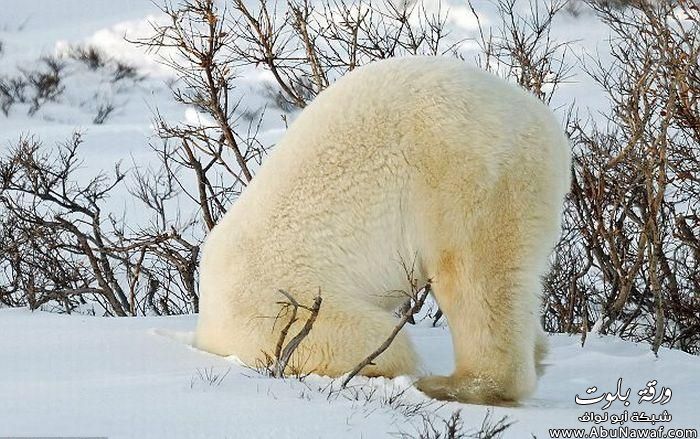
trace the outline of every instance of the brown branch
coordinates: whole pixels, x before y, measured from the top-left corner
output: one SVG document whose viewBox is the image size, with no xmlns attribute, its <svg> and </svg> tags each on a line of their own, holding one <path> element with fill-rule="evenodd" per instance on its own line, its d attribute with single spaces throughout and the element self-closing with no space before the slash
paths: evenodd
<svg viewBox="0 0 700 439">
<path fill-rule="evenodd" d="M 413 306 L 405 312 L 392 331 L 388 338 L 373 352 L 369 355 L 353 369 L 341 384 L 341 388 L 345 388 L 351 379 L 355 376 L 365 367 L 372 364 L 374 360 L 388 348 L 405 325 L 423 306 L 425 301 L 431 292 L 431 281 L 428 281 L 425 286 L 415 293 Z"/>
<path fill-rule="evenodd" d="M 292 315 L 289 321 L 282 330 L 278 339 L 275 350 L 275 363 L 272 369 L 272 375 L 277 378 L 282 377 L 292 355 L 296 350 L 300 344 L 308 335 L 312 329 L 318 315 L 322 301 L 320 294 L 316 296 L 311 307 L 300 305 L 292 295 L 283 290 L 278 291 L 288 299 L 287 304 L 292 306 Z M 299 308 L 307 309 L 310 313 L 302 329 L 282 348 L 290 328 L 296 321 L 297 312 Z"/>
</svg>

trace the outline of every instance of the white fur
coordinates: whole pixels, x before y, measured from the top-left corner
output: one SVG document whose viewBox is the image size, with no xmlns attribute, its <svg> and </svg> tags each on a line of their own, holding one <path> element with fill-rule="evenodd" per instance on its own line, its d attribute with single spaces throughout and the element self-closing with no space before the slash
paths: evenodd
<svg viewBox="0 0 700 439">
<path fill-rule="evenodd" d="M 298 370 L 334 376 L 347 372 L 385 340 L 396 322 L 391 313 L 405 298 L 400 291 L 409 289 L 402 260 L 410 265 L 415 260 L 415 274 L 420 283 L 432 278 L 435 295 L 451 327 L 456 360 L 455 371 L 450 377 L 426 377 L 416 385 L 433 397 L 480 403 L 512 403 L 532 393 L 536 383 L 536 364 L 546 351 L 538 321 L 539 277 L 545 269 L 547 257 L 557 236 L 562 199 L 568 188 L 570 156 L 567 140 L 549 109 L 531 95 L 485 72 L 449 58 L 412 57 L 378 62 L 351 72 L 321 94 L 297 118 L 249 186 L 207 238 L 201 265 L 201 301 L 196 346 L 221 355 L 234 354 L 251 365 L 273 351 L 280 330 L 289 317 L 275 321 L 283 288 L 307 305 L 320 290 L 323 302 L 318 319 L 295 359 Z M 415 355 L 407 337 L 401 333 L 391 347 L 362 373 L 369 375 L 395 376 L 416 373 Z M 296 334 L 308 315 L 304 312 L 289 334 Z"/>
</svg>

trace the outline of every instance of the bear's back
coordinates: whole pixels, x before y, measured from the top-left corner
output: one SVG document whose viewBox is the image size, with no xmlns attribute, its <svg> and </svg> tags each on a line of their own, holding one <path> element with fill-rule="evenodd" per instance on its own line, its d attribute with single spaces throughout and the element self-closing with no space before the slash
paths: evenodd
<svg viewBox="0 0 700 439">
<path fill-rule="evenodd" d="M 558 123 L 545 105 L 525 91 L 489 73 L 456 59 L 444 57 L 408 57 L 384 60 L 367 65 L 350 72 L 321 93 L 292 123 L 281 142 L 273 150 L 251 185 L 237 203 L 252 197 L 270 207 L 270 197 L 289 197 L 294 186 L 324 187 L 338 184 L 339 179 L 351 185 L 350 169 L 355 176 L 378 172 L 388 166 L 397 172 L 398 161 L 420 162 L 445 172 L 463 172 L 462 167 L 479 163 L 487 180 L 498 178 L 505 166 L 518 165 L 520 152 L 517 148 L 532 147 L 529 142 L 518 142 L 521 138 L 539 136 L 543 140 L 536 150 L 523 152 L 526 156 L 546 163 L 555 154 L 558 162 L 565 163 L 568 152 Z M 325 178 L 325 184 L 307 182 Z M 309 195 L 297 192 L 295 196 L 302 196 Z"/>
</svg>

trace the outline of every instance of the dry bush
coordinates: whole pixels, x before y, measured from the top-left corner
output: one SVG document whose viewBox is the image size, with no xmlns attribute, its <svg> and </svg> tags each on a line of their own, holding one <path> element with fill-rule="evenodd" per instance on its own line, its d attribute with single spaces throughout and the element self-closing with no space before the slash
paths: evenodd
<svg viewBox="0 0 700 439">
<path fill-rule="evenodd" d="M 236 66 L 261 65 L 271 72 L 276 82 L 280 98 L 295 107 L 302 108 L 321 91 L 339 77 L 357 67 L 376 60 L 406 55 L 441 55 L 453 52 L 460 42 L 450 40 L 446 24 L 447 13 L 439 7 L 435 13 L 430 13 L 421 2 L 404 2 L 397 4 L 388 0 L 374 2 L 368 1 L 325 0 L 313 4 L 308 0 L 294 0 L 286 2 L 286 12 L 280 11 L 276 3 L 266 0 L 259 0 L 251 6 L 242 0 L 235 0 L 231 8 L 230 34 L 237 44 L 231 48 Z"/>
<path fill-rule="evenodd" d="M 615 34 L 610 46 L 613 64 L 609 65 L 597 59 L 586 60 L 587 71 L 605 91 L 612 108 L 602 122 L 571 115 L 569 129 L 574 146 L 573 183 L 565 214 L 564 234 L 558 246 L 553 270 L 546 280 L 547 299 L 545 321 L 548 331 L 584 332 L 594 327 L 599 332 L 619 335 L 624 338 L 650 342 L 655 353 L 662 344 L 696 353 L 700 347 L 700 288 L 698 238 L 700 231 L 699 210 L 699 163 L 700 120 L 699 116 L 700 72 L 697 62 L 700 51 L 700 24 L 697 5 L 684 0 L 675 4 L 635 2 L 634 8 L 619 9 L 606 4 L 592 3 L 592 7 Z"/>
<path fill-rule="evenodd" d="M 0 261 L 0 301 L 8 305 L 29 307 L 35 309 L 49 302 L 69 313 L 85 304 L 87 296 L 97 303 L 101 312 L 107 315 L 121 316 L 151 313 L 166 314 L 196 311 L 196 258 L 178 260 L 179 255 L 192 251 L 173 222 L 169 232 L 149 234 L 145 229 L 127 237 L 125 223 L 104 210 L 106 200 L 126 177 L 117 164 L 111 177 L 101 173 L 87 180 L 77 175 L 81 167 L 79 148 L 82 142 L 81 134 L 75 134 L 71 140 L 52 151 L 43 147 L 37 139 L 24 137 L 0 159 L 0 208 L 3 214 L 0 230 L 3 257 Z"/>
<path fill-rule="evenodd" d="M 103 173 L 82 184 L 72 178 L 79 165 L 78 148 L 83 139 L 77 133 L 70 142 L 60 146 L 55 154 L 47 153 L 35 138 L 22 138 L 0 162 L 0 203 L 5 214 L 6 227 L 3 232 L 10 246 L 3 249 L 6 256 L 2 261 L 4 272 L 9 272 L 10 286 L 0 285 L 1 295 L 34 308 L 48 301 L 55 301 L 63 305 L 68 312 L 79 304 L 75 302 L 88 293 L 105 302 L 118 315 L 127 315 L 128 301 L 125 293 L 117 279 L 113 261 L 110 256 L 103 229 L 104 220 L 100 205 L 114 187 L 124 178 L 117 166 L 111 181 Z"/>
<path fill-rule="evenodd" d="M 0 109 L 7 117 L 12 106 L 19 103 L 24 104 L 29 104 L 28 115 L 34 115 L 44 103 L 56 101 L 64 91 L 63 76 L 65 65 L 62 61 L 54 57 L 46 57 L 39 59 L 39 66 L 35 69 L 21 69 L 17 75 L 0 75 Z"/>
<path fill-rule="evenodd" d="M 561 13 L 568 2 L 567 0 L 555 0 L 542 4 L 536 1 L 530 1 L 526 13 L 519 13 L 521 2 L 517 0 L 493 0 L 498 18 L 498 25 L 485 30 L 481 24 L 478 13 L 470 3 L 470 7 L 479 25 L 479 43 L 481 51 L 477 58 L 477 62 L 481 67 L 517 84 L 548 104 L 560 86 L 570 77 L 573 66 L 568 62 L 568 42 L 555 41 L 551 35 L 551 29 L 554 19 Z"/>
<path fill-rule="evenodd" d="M 400 433 L 399 436 L 403 439 L 497 439 L 502 437 L 504 432 L 514 424 L 509 421 L 507 415 L 494 421 L 491 410 L 487 410 L 480 427 L 477 429 L 465 429 L 464 422 L 461 415 L 461 411 L 458 410 L 453 412 L 448 419 L 442 419 L 436 416 L 423 416 L 422 425 L 415 434 Z"/>
<path fill-rule="evenodd" d="M 52 56 L 44 56 L 38 59 L 35 66 L 30 68 L 23 66 L 18 68 L 17 73 L 0 74 L 0 110 L 5 116 L 9 116 L 11 108 L 18 104 L 28 104 L 27 113 L 31 116 L 36 114 L 42 106 L 50 102 L 58 102 L 65 92 L 65 80 L 68 74 L 66 69 L 71 62 L 84 64 L 89 70 L 101 70 L 109 76 L 112 83 L 128 79 L 137 82 L 143 79 L 135 67 L 112 59 L 93 46 L 74 46 L 68 50 L 65 56 L 58 57 Z M 102 124 L 114 110 L 114 105 L 110 103 L 104 103 L 99 106 L 93 122 L 97 124 Z"/>
<path fill-rule="evenodd" d="M 87 66 L 91 70 L 96 70 L 105 67 L 108 61 L 104 54 L 94 46 L 75 46 L 68 51 L 68 56 L 71 58 L 81 62 Z"/>
<path fill-rule="evenodd" d="M 0 76 L 0 109 L 4 114 L 5 116 L 9 116 L 10 110 L 13 105 L 17 103 L 23 103 L 27 101 L 26 92 L 26 88 L 28 84 L 26 80 L 23 76 Z"/>
<path fill-rule="evenodd" d="M 206 368 L 196 368 L 196 374 L 191 377 L 190 382 L 190 389 L 194 389 L 198 383 L 205 385 L 212 388 L 220 387 L 223 382 L 229 374 L 231 370 L 230 366 L 223 372 L 215 371 L 214 367 L 210 367 Z"/>
<path fill-rule="evenodd" d="M 116 109 L 115 105 L 111 102 L 102 102 L 97 105 L 97 112 L 93 119 L 93 123 L 97 125 L 103 124 Z"/>
<path fill-rule="evenodd" d="M 62 83 L 62 73 L 65 67 L 64 63 L 56 58 L 52 57 L 45 57 L 41 59 L 44 68 L 31 71 L 22 71 L 29 86 L 33 88 L 33 93 L 29 99 L 30 105 L 28 112 L 29 115 L 36 113 L 41 106 L 47 102 L 55 101 L 64 91 L 64 87 Z"/>
<path fill-rule="evenodd" d="M 107 70 L 111 77 L 111 82 L 115 83 L 126 79 L 130 79 L 134 81 L 140 81 L 144 78 L 135 67 L 124 62 L 112 58 L 97 47 L 90 45 L 85 46 L 81 45 L 74 45 L 67 50 L 63 57 L 70 60 L 74 60 L 85 65 L 90 70 L 94 71 L 103 70 Z"/>
<path fill-rule="evenodd" d="M 201 219 L 207 230 L 211 230 L 218 220 L 226 212 L 226 206 L 232 202 L 252 179 L 250 162 L 255 160 L 259 163 L 264 149 L 256 140 L 256 130 L 250 136 L 240 133 L 237 121 L 238 104 L 231 96 L 237 76 L 232 64 L 233 60 L 225 55 L 235 40 L 226 27 L 226 21 L 213 1 L 187 1 L 175 8 L 169 1 L 161 9 L 169 18 L 166 24 L 153 24 L 154 37 L 136 42 L 158 53 L 164 49 L 174 50 L 175 55 L 162 55 L 161 61 L 175 71 L 179 76 L 178 87 L 172 90 L 176 101 L 194 108 L 204 115 L 200 124 L 171 125 L 157 114 L 156 119 L 159 135 L 165 141 L 156 149 L 163 164 L 162 171 L 169 175 L 163 178 L 177 182 L 179 189 L 195 202 L 201 213 Z M 196 180 L 194 188 L 182 182 L 179 172 L 181 168 L 189 170 Z"/>
</svg>

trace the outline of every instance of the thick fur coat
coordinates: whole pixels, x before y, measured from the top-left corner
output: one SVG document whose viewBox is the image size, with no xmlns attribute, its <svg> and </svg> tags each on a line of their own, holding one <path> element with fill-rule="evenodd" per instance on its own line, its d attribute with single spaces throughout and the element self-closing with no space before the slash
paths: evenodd
<svg viewBox="0 0 700 439">
<path fill-rule="evenodd" d="M 310 305 L 320 290 L 323 301 L 317 321 L 292 362 L 299 371 L 335 376 L 348 372 L 387 338 L 396 323 L 393 313 L 410 289 L 402 262 L 413 266 L 419 284 L 431 279 L 435 296 L 448 321 L 455 351 L 455 369 L 451 376 L 423 377 L 416 386 L 432 397 L 477 403 L 510 404 L 527 396 L 536 388 L 537 366 L 546 349 L 538 317 L 540 279 L 558 233 L 562 201 L 569 184 L 570 148 L 558 122 L 546 106 L 526 92 L 490 74 L 449 58 L 413 57 L 377 62 L 353 71 L 322 92 L 294 122 L 245 191 L 208 236 L 201 261 L 201 301 L 195 346 L 218 355 L 234 355 L 251 366 L 273 353 L 286 317 L 275 318 L 280 310 L 280 288 L 292 294 L 300 303 Z M 389 349 L 361 372 L 370 376 L 393 376 L 418 373 L 417 359 L 407 335 L 401 332 Z M 303 312 L 289 334 L 297 333 L 309 313 Z"/>
</svg>

